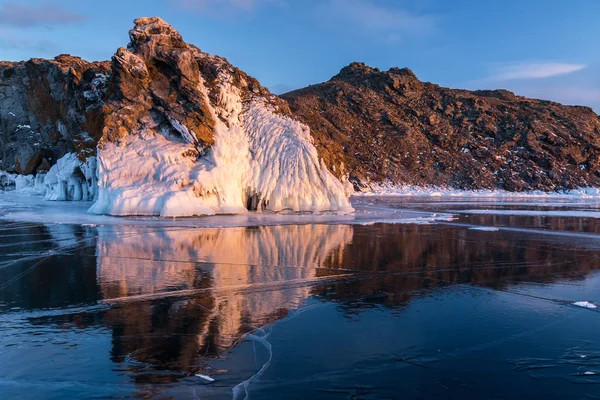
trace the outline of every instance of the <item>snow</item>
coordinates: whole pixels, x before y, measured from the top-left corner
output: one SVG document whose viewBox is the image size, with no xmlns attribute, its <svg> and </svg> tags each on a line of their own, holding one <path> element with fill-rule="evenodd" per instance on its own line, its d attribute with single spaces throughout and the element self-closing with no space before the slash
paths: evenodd
<svg viewBox="0 0 600 400">
<path fill-rule="evenodd" d="M 515 216 L 538 217 L 566 217 L 589 218 L 600 218 L 600 212 L 583 210 L 530 210 L 490 209 L 462 209 L 460 210 L 450 210 L 451 213 L 469 214 L 480 215 L 510 215 Z"/>
<path fill-rule="evenodd" d="M 200 88 L 213 115 L 215 143 L 206 153 L 199 157 L 195 136 L 187 127 L 175 120 L 169 121 L 178 135 L 167 132 L 156 132 L 146 128 L 131 134 L 117 143 L 106 143 L 98 155 L 99 192 L 97 202 L 89 209 L 90 213 L 120 216 L 128 215 L 174 217 L 245 213 L 250 209 L 273 211 L 352 212 L 345 186 L 330 173 L 318 156 L 308 127 L 286 116 L 280 115 L 261 97 L 242 102 L 240 89 L 232 84 L 232 75 L 223 67 L 219 74 L 219 91 L 216 104 L 211 103 L 203 83 Z"/>
<path fill-rule="evenodd" d="M 590 302 L 586 301 L 581 301 L 573 303 L 573 305 L 580 307 L 591 309 L 596 309 L 597 307 L 596 305 Z"/>
<path fill-rule="evenodd" d="M 497 189 L 466 190 L 444 187 L 438 187 L 434 186 L 426 187 L 422 187 L 406 185 L 383 184 L 381 185 L 372 185 L 370 190 L 356 195 L 369 196 L 413 196 L 436 197 L 454 197 L 477 198 L 561 198 L 565 197 L 590 198 L 600 198 L 600 188 L 589 187 L 570 190 L 562 190 L 551 192 L 535 191 L 513 192 Z"/>
<path fill-rule="evenodd" d="M 209 382 L 212 382 L 216 379 L 214 379 L 209 376 L 197 373 L 197 374 L 194 375 Z"/>
<path fill-rule="evenodd" d="M 499 231 L 499 228 L 493 227 L 482 226 L 478 227 L 473 227 L 469 228 L 469 230 L 473 230 L 487 232 L 494 232 Z"/>
</svg>

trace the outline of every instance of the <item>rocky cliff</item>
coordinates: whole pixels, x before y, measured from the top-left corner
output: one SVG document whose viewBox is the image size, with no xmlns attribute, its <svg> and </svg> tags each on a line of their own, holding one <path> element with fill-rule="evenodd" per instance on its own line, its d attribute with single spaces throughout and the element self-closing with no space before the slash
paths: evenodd
<svg viewBox="0 0 600 400">
<path fill-rule="evenodd" d="M 14 172 L 25 175 L 47 170 L 67 153 L 77 151 L 84 157 L 95 154 L 95 147 L 101 130 L 99 124 L 102 118 L 102 105 L 110 66 L 109 62 L 88 62 L 69 55 L 60 55 L 53 60 L 33 59 L 26 62 L 0 62 L 0 170 Z"/>
<path fill-rule="evenodd" d="M 525 98 L 504 90 L 488 91 L 474 91 L 447 89 L 431 83 L 422 82 L 408 69 L 393 68 L 384 72 L 357 62 L 343 69 L 329 81 L 285 94 L 281 97 L 288 101 L 292 112 L 311 128 L 319 152 L 332 168 L 343 164 L 357 190 L 371 183 L 386 182 L 399 184 L 451 186 L 464 189 L 499 188 L 514 191 L 538 189 L 546 191 L 600 185 L 600 118 L 591 108 L 564 106 L 553 102 Z"/>
</svg>

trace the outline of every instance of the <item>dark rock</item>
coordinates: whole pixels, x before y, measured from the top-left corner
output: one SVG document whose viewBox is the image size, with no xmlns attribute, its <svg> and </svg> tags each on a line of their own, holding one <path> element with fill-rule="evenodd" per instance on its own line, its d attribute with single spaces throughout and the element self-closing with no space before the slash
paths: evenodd
<svg viewBox="0 0 600 400">
<path fill-rule="evenodd" d="M 72 56 L 62 54 L 51 60 L 33 59 L 26 62 L 0 62 L 0 169 L 25 174 L 33 174 L 42 163 L 42 154 L 51 154 L 51 159 L 56 160 L 74 149 L 73 139 L 78 135 L 89 130 L 89 116 L 96 112 L 102 105 L 106 78 L 109 73 L 109 63 L 88 62 Z"/>
</svg>

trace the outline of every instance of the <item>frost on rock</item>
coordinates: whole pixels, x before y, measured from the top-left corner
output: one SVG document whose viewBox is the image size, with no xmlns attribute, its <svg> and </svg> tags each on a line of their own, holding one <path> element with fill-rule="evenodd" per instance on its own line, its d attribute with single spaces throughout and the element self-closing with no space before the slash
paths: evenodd
<svg viewBox="0 0 600 400">
<path fill-rule="evenodd" d="M 43 184 L 45 187 L 45 200 L 58 201 L 80 201 L 95 200 L 97 191 L 96 162 L 96 157 L 90 157 L 84 162 L 78 159 L 76 153 L 69 153 L 57 161 L 57 162 L 43 178 Z"/>
<path fill-rule="evenodd" d="M 232 84 L 233 78 L 223 63 L 218 76 L 217 95 L 212 102 L 201 78 L 199 87 L 214 119 L 214 146 L 202 152 L 196 147 L 190 130 L 177 121 L 170 121 L 176 132 L 154 130 L 150 127 L 146 127 L 114 142 L 106 142 L 98 154 L 99 192 L 97 202 L 89 209 L 90 213 L 117 215 L 157 215 L 169 217 L 239 213 L 249 210 L 290 211 L 352 211 L 344 185 L 332 175 L 319 159 L 308 127 L 288 117 L 276 113 L 263 97 L 255 96 L 242 100 L 241 90 Z M 58 194 L 65 193 L 60 186 Z"/>
</svg>

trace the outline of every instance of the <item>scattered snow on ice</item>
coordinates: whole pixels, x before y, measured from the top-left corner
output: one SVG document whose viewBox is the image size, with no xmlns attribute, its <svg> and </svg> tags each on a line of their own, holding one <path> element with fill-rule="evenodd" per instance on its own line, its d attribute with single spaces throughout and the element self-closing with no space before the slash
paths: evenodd
<svg viewBox="0 0 600 400">
<path fill-rule="evenodd" d="M 199 374 L 196 374 L 194 375 L 205 380 L 209 382 L 212 382 L 216 379 L 214 379 L 209 376 L 201 374 L 197 373 Z"/>
<path fill-rule="evenodd" d="M 573 305 L 580 307 L 592 309 L 596 309 L 597 307 L 595 304 L 587 301 L 581 301 L 573 303 Z"/>
<path fill-rule="evenodd" d="M 485 189 L 477 190 L 466 190 L 443 187 L 419 187 L 407 185 L 401 185 L 386 184 L 382 185 L 372 185 L 371 190 L 356 195 L 369 196 L 415 196 L 438 197 L 495 198 L 525 198 L 536 197 L 546 198 L 567 197 L 590 198 L 600 198 L 600 188 L 593 188 L 591 187 L 572 190 L 563 190 L 552 192 L 535 191 L 515 192 L 510 192 L 498 189 L 492 190 Z"/>
<path fill-rule="evenodd" d="M 508 210 L 504 209 L 500 210 L 496 209 L 463 209 L 461 210 L 453 210 L 448 212 L 465 214 L 488 215 L 505 215 L 528 216 L 566 217 L 591 218 L 600 218 L 600 212 L 594 211 L 580 210 Z"/>
<path fill-rule="evenodd" d="M 107 143 L 99 152 L 99 193 L 97 202 L 89 209 L 91 213 L 117 215 L 157 215 L 167 217 L 243 213 L 250 209 L 277 211 L 283 210 L 321 212 L 326 211 L 353 212 L 343 184 L 330 173 L 317 155 L 308 127 L 288 117 L 276 114 L 263 98 L 243 103 L 239 89 L 232 84 L 232 76 L 223 68 L 219 74 L 219 92 L 217 104 L 211 104 L 204 84 L 200 88 L 213 115 L 215 144 L 201 158 L 195 146 L 195 135 L 179 122 L 169 121 L 181 137 L 164 132 L 156 133 L 148 129 L 131 134 L 117 143 Z"/>
<path fill-rule="evenodd" d="M 486 232 L 494 232 L 499 231 L 499 228 L 493 227 L 481 226 L 479 227 L 470 227 L 469 230 L 483 231 Z"/>
</svg>

